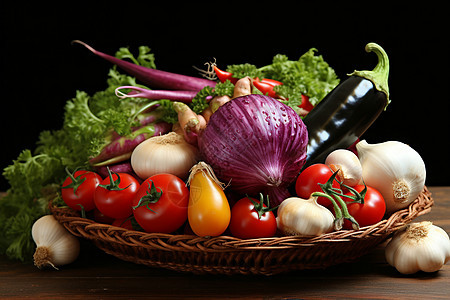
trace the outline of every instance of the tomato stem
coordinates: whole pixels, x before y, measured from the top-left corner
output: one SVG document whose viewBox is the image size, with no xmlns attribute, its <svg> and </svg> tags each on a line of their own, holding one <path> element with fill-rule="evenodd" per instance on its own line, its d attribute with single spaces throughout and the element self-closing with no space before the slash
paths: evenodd
<svg viewBox="0 0 450 300">
<path fill-rule="evenodd" d="M 265 203 L 264 196 L 261 192 L 260 195 L 259 203 L 255 201 L 251 198 L 247 196 L 247 197 L 251 202 L 254 206 L 255 211 L 258 213 L 258 219 L 262 219 L 261 218 L 266 212 L 270 212 L 278 208 L 278 206 L 276 206 L 272 208 L 270 207 L 269 196 L 267 195 L 266 197 L 267 203 Z"/>
<path fill-rule="evenodd" d="M 149 182 L 147 182 L 150 189 L 146 191 L 146 195 L 143 196 L 139 201 L 137 205 L 132 207 L 134 210 L 142 206 L 146 206 L 148 210 L 153 211 L 151 212 L 157 213 L 149 207 L 149 204 L 152 204 L 157 203 L 162 196 L 163 192 L 160 188 L 159 193 L 158 191 L 152 180 L 151 181 L 151 186 Z"/>
<path fill-rule="evenodd" d="M 359 229 L 359 225 L 355 219 L 350 214 L 347 208 L 347 204 L 343 201 L 341 197 L 345 197 L 350 198 L 356 201 L 363 201 L 366 190 L 367 192 L 367 187 L 363 190 L 362 194 L 358 193 L 356 190 L 341 183 L 340 182 L 341 186 L 348 188 L 352 192 L 353 196 L 344 195 L 341 189 L 332 188 L 332 184 L 340 170 L 336 170 L 333 174 L 328 180 L 325 184 L 319 184 L 324 193 L 318 192 L 313 193 L 312 196 L 315 194 L 319 196 L 322 196 L 327 198 L 333 203 L 335 215 L 335 229 L 339 231 L 342 227 L 344 218 L 349 220 L 352 224 L 353 229 L 357 230 Z M 335 202 L 338 201 L 339 205 Z"/>
<path fill-rule="evenodd" d="M 330 201 L 333 205 L 335 216 L 334 226 L 335 230 L 338 230 L 342 229 L 343 223 L 343 216 L 342 211 L 338 204 L 336 202 L 334 198 L 328 194 L 324 192 L 315 192 L 311 194 L 311 197 L 324 197 L 330 200 Z"/>
<path fill-rule="evenodd" d="M 72 181 L 71 183 L 67 185 L 62 187 L 62 189 L 74 188 L 73 189 L 73 191 L 74 195 L 75 195 L 78 188 L 86 179 L 87 178 L 80 178 L 82 174 L 76 177 L 74 175 L 78 168 L 73 171 L 73 173 L 72 174 L 66 166 L 65 170 L 68 175 L 71 179 Z"/>
<path fill-rule="evenodd" d="M 107 168 L 109 176 L 110 182 L 108 185 L 101 185 L 100 183 L 99 187 L 101 187 L 111 191 L 119 191 L 127 189 L 131 184 L 130 184 L 124 188 L 120 188 L 119 186 L 121 181 L 121 179 L 119 175 L 113 171 L 110 170 L 108 166 Z M 112 175 L 113 174 L 114 174 L 118 177 L 117 178 L 114 182 Z"/>
</svg>

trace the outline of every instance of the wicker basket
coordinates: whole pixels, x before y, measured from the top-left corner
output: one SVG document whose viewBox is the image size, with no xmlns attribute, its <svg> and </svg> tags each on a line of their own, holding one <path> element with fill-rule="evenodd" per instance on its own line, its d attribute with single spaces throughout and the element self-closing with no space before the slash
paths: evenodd
<svg viewBox="0 0 450 300">
<path fill-rule="evenodd" d="M 57 220 L 76 236 L 92 240 L 98 248 L 123 260 L 155 267 L 160 267 L 174 270 L 199 274 L 260 274 L 269 275 L 296 270 L 325 268 L 334 265 L 354 260 L 365 254 L 384 241 L 394 232 L 410 222 L 415 218 L 428 212 L 433 204 L 431 194 L 425 186 L 424 189 L 417 199 L 408 207 L 393 214 L 389 218 L 371 226 L 364 227 L 359 230 L 342 230 L 311 238 L 296 236 L 291 236 L 255 239 L 240 239 L 228 236 L 210 237 L 201 237 L 190 235 L 183 235 L 147 233 L 125 229 L 109 225 L 97 223 L 92 220 L 80 217 L 78 213 L 68 208 L 62 208 L 50 206 L 51 211 Z"/>
</svg>

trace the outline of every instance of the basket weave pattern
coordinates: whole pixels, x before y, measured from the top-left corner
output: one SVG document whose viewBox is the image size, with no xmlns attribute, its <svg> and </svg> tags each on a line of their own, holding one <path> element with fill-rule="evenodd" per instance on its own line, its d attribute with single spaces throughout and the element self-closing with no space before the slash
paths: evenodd
<svg viewBox="0 0 450 300">
<path fill-rule="evenodd" d="M 388 218 L 370 226 L 363 227 L 358 230 L 341 230 L 315 237 L 288 236 L 256 239 L 241 239 L 229 236 L 207 237 L 201 237 L 190 235 L 185 235 L 150 233 L 135 231 L 96 222 L 92 220 L 80 217 L 79 213 L 67 208 L 61 208 L 50 205 L 50 209 L 55 218 L 74 235 L 80 237 L 92 240 L 98 248 L 123 260 L 155 267 L 160 267 L 180 271 L 202 274 L 206 273 L 217 274 L 260 274 L 269 275 L 296 270 L 325 268 L 329 266 L 351 261 L 367 253 L 388 238 L 391 234 L 407 224 L 417 217 L 429 212 L 433 203 L 431 194 L 425 186 L 424 189 L 417 199 L 406 208 L 396 212 Z"/>
</svg>

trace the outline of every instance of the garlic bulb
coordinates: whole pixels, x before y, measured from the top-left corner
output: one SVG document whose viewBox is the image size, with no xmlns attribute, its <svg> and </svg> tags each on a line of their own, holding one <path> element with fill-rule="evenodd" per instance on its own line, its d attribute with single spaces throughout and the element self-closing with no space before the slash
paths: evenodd
<svg viewBox="0 0 450 300">
<path fill-rule="evenodd" d="M 363 173 L 363 179 L 366 184 L 374 188 L 380 192 L 385 200 L 386 204 L 386 213 L 390 214 L 398 210 L 406 207 L 417 198 L 424 187 L 426 175 L 425 164 L 421 157 L 416 151 L 406 144 L 396 141 L 392 141 L 376 144 L 369 144 L 364 140 L 359 142 L 356 146 L 362 167 Z"/>
<path fill-rule="evenodd" d="M 182 179 L 186 179 L 192 166 L 197 162 L 198 149 L 194 146 L 186 142 L 183 136 L 175 132 L 171 132 L 167 134 L 150 138 L 138 145 L 131 154 L 131 165 L 135 173 L 144 180 L 151 176 L 162 173 L 167 173 L 172 174 Z"/>
<path fill-rule="evenodd" d="M 352 186 L 357 185 L 361 181 L 362 175 L 362 167 L 358 157 L 351 151 L 346 149 L 337 149 L 329 154 L 325 160 L 325 164 L 329 166 L 333 172 L 339 170 L 338 175 L 339 180 L 343 182 L 345 185 Z"/>
<path fill-rule="evenodd" d="M 292 197 L 284 200 L 277 209 L 277 228 L 286 235 L 317 236 L 332 231 L 334 227 L 334 215 L 326 208 L 317 203 L 317 197 L 312 197 L 306 200 L 298 197 Z"/>
<path fill-rule="evenodd" d="M 65 229 L 52 215 L 46 215 L 37 220 L 32 227 L 32 237 L 37 246 L 33 257 L 34 259 L 34 264 L 39 268 L 51 266 L 57 269 L 57 266 L 65 265 L 71 263 L 78 257 L 80 249 L 79 240 Z"/>
<path fill-rule="evenodd" d="M 388 263 L 396 268 L 401 274 L 412 274 L 419 271 L 430 272 L 438 271 L 443 265 L 447 263 L 450 258 L 450 240 L 448 234 L 441 228 L 427 221 L 417 223 L 412 223 L 396 233 L 387 245 L 385 249 L 385 256 Z"/>
</svg>

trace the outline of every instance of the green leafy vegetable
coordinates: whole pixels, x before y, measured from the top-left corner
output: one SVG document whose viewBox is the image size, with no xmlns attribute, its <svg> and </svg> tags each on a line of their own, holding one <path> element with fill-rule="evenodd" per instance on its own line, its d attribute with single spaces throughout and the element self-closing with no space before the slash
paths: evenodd
<svg viewBox="0 0 450 300">
<path fill-rule="evenodd" d="M 151 49 L 147 46 L 140 46 L 138 50 L 139 50 L 139 53 L 137 58 L 135 58 L 133 54 L 130 52 L 129 48 L 123 47 L 118 50 L 115 54 L 116 58 L 122 59 L 126 59 L 127 58 L 137 65 L 145 66 L 146 67 L 156 69 L 154 53 L 151 53 Z"/>
<path fill-rule="evenodd" d="M 256 66 L 248 64 L 232 65 L 227 67 L 227 71 L 233 73 L 233 77 L 240 78 L 247 76 L 261 78 L 270 78 L 281 82 L 284 84 L 274 87 L 275 91 L 281 96 L 285 98 L 284 102 L 296 110 L 301 103 L 301 94 L 308 96 L 312 105 L 316 105 L 335 87 L 339 84 L 339 80 L 335 72 L 323 58 L 321 55 L 315 55 L 318 49 L 312 48 L 296 60 L 290 60 L 286 55 L 278 54 L 273 57 L 272 64 L 258 68 Z"/>
<path fill-rule="evenodd" d="M 17 159 L 3 171 L 3 176 L 8 180 L 10 187 L 6 195 L 0 199 L 0 254 L 5 254 L 10 258 L 25 261 L 31 261 L 34 245 L 31 238 L 31 225 L 41 216 L 48 213 L 47 207 L 50 199 L 54 201 L 62 201 L 59 196 L 60 186 L 66 175 L 65 168 L 74 169 L 78 167 L 90 168 L 88 162 L 89 157 L 97 155 L 100 151 L 110 140 L 110 132 L 115 131 L 122 136 L 131 133 L 131 127 L 137 124 L 130 118 L 145 104 L 145 100 L 129 97 L 127 101 L 120 101 L 114 92 L 117 87 L 127 85 L 137 86 L 135 78 L 119 73 L 114 66 L 108 74 L 107 85 L 106 89 L 95 93 L 91 96 L 82 91 L 77 91 L 75 97 L 66 102 L 63 125 L 61 129 L 52 131 L 43 131 L 40 135 L 34 152 L 27 149 L 21 152 Z M 137 59 L 125 48 L 121 48 L 117 55 L 130 59 L 136 63 L 154 67 L 154 58 L 147 47 L 140 47 Z M 171 108 L 166 106 L 167 117 L 170 117 Z"/>
<path fill-rule="evenodd" d="M 244 64 L 232 65 L 227 66 L 227 72 L 233 73 L 232 77 L 240 79 L 246 76 L 248 76 L 252 78 L 261 77 L 262 74 L 260 70 L 254 65 L 247 63 Z"/>
<path fill-rule="evenodd" d="M 207 86 L 201 90 L 197 94 L 193 99 L 191 104 L 189 105 L 192 110 L 196 113 L 200 113 L 209 106 L 206 100 L 208 96 L 213 97 L 218 96 L 222 96 L 226 95 L 232 98 L 234 86 L 230 81 L 227 81 L 223 83 L 217 83 L 214 88 Z"/>
<path fill-rule="evenodd" d="M 77 91 L 74 98 L 66 101 L 63 126 L 60 130 L 44 131 L 40 134 L 35 151 L 24 150 L 12 164 L 4 169 L 3 175 L 9 182 L 10 186 L 6 196 L 0 198 L 0 254 L 5 254 L 11 258 L 31 262 L 34 245 L 31 238 L 31 227 L 35 220 L 47 213 L 48 201 L 62 202 L 59 192 L 60 186 L 66 175 L 64 171 L 66 167 L 72 169 L 79 167 L 89 168 L 88 159 L 97 155 L 110 140 L 113 131 L 123 136 L 131 133 L 132 127 L 137 125 L 135 117 L 147 103 L 145 99 L 127 98 L 127 101 L 121 101 L 115 94 L 115 89 L 121 86 L 144 86 L 137 84 L 135 78 L 122 74 L 114 66 L 109 72 L 105 89 L 90 95 L 82 91 Z M 285 102 L 294 108 L 301 103 L 301 94 L 309 95 L 311 103 L 316 104 L 339 83 L 339 79 L 322 57 L 315 55 L 316 49 L 311 49 L 296 61 L 289 60 L 286 55 L 276 55 L 271 64 L 260 68 L 250 64 L 231 65 L 226 69 L 237 78 L 248 77 L 270 78 L 283 82 L 283 85 L 275 87 L 276 91 L 285 98 Z M 208 105 L 206 98 L 221 95 L 232 96 L 234 85 L 228 81 L 224 83 L 218 83 L 215 88 L 207 87 L 199 92 L 190 105 L 196 113 L 201 113 Z M 137 58 L 126 48 L 121 48 L 116 54 L 117 58 L 130 60 L 137 64 L 156 69 L 154 56 L 148 47 L 141 46 Z M 160 100 L 158 110 L 162 112 L 162 120 L 171 123 L 177 122 L 177 114 L 174 110 L 172 102 L 168 100 Z"/>
</svg>

